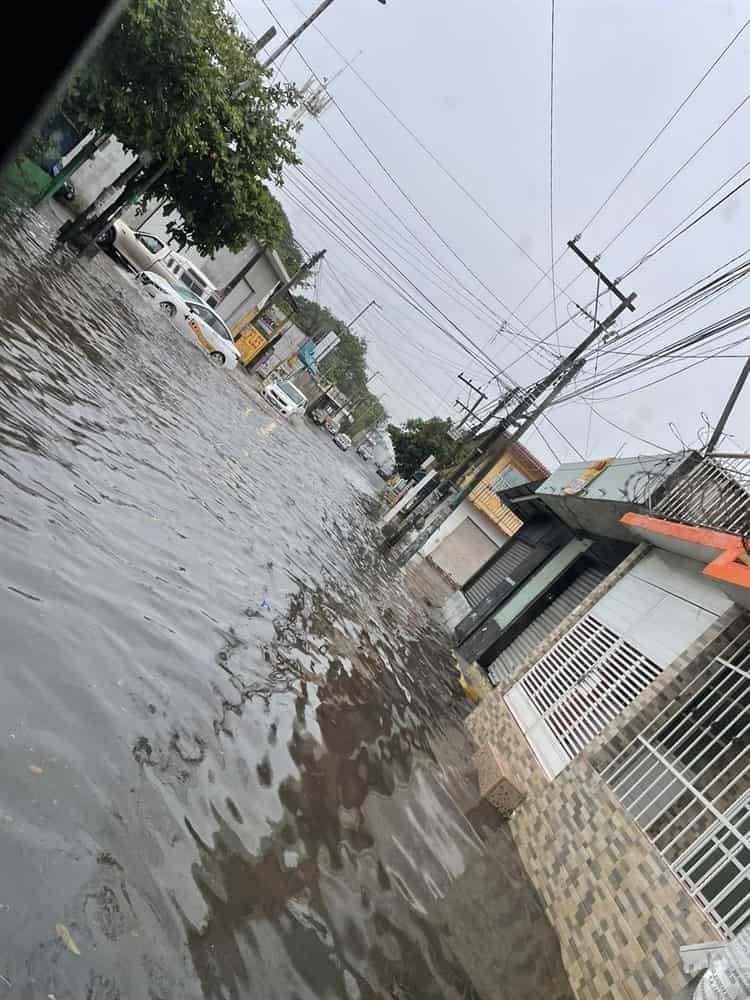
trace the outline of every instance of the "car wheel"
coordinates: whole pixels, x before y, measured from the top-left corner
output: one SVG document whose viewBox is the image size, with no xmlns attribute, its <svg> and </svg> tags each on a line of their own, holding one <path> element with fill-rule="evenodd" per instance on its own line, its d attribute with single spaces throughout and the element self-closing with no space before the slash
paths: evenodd
<svg viewBox="0 0 750 1000">
<path fill-rule="evenodd" d="M 213 363 L 220 366 L 225 364 L 225 358 L 223 354 L 218 351 L 214 351 L 210 353 L 210 358 Z"/>
<path fill-rule="evenodd" d="M 163 301 L 159 303 L 159 309 L 166 315 L 173 319 L 176 314 L 176 308 L 174 304 L 167 301 Z"/>
</svg>

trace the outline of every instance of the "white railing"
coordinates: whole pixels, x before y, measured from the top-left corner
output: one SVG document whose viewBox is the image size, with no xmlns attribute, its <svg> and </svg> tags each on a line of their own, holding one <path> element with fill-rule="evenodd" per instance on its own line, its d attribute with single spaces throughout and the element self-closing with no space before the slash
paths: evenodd
<svg viewBox="0 0 750 1000">
<path fill-rule="evenodd" d="M 726 936 L 732 937 L 750 920 L 750 624 L 635 737 L 603 772 L 605 780 L 625 808 L 657 848 L 688 893 Z"/>
<path fill-rule="evenodd" d="M 694 468 L 680 479 L 653 507 L 652 513 L 660 518 L 746 537 L 750 535 L 750 455 L 743 454 L 729 455 L 716 454 L 702 459 Z"/>
</svg>

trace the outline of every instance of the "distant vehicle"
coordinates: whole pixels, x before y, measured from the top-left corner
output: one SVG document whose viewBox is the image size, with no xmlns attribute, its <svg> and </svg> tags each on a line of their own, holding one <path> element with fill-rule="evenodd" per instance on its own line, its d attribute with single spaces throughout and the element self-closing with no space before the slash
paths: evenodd
<svg viewBox="0 0 750 1000">
<path fill-rule="evenodd" d="M 390 479 L 393 473 L 387 471 L 383 467 L 378 465 L 376 469 L 377 474 L 384 480 L 387 481 Z"/>
<path fill-rule="evenodd" d="M 312 413 L 312 418 L 315 423 L 322 426 L 325 422 L 327 417 L 326 411 L 319 407 L 314 409 Z"/>
<path fill-rule="evenodd" d="M 351 440 L 349 436 L 342 432 L 335 435 L 334 440 L 337 446 L 343 451 L 345 451 L 349 449 L 351 445 Z"/>
<path fill-rule="evenodd" d="M 228 327 L 217 313 L 190 290 L 180 285 L 175 285 L 151 271 L 143 271 L 136 276 L 136 282 L 155 302 L 159 309 L 182 330 L 198 341 L 213 362 L 228 369 L 235 368 L 240 357 Z"/>
<path fill-rule="evenodd" d="M 263 388 L 262 395 L 285 416 L 291 416 L 305 409 L 308 401 L 306 396 L 290 381 L 271 382 Z"/>
<path fill-rule="evenodd" d="M 365 461 L 369 461 L 372 457 L 372 453 L 366 445 L 360 445 L 357 449 L 357 454 Z"/>
<path fill-rule="evenodd" d="M 329 416 L 325 421 L 325 425 L 326 429 L 331 436 L 335 437 L 339 432 L 339 425 L 334 419 Z"/>
<path fill-rule="evenodd" d="M 150 271 L 175 286 L 182 285 L 204 302 L 217 292 L 216 288 L 204 274 L 186 258 L 170 248 L 164 240 L 141 230 L 134 231 L 121 220 L 116 220 L 104 235 L 102 242 L 129 267 L 138 272 Z"/>
</svg>

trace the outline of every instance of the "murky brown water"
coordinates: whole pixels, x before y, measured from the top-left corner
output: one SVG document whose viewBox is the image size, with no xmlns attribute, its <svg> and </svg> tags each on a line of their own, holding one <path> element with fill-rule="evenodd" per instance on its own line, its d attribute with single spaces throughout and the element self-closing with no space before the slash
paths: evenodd
<svg viewBox="0 0 750 1000">
<path fill-rule="evenodd" d="M 433 916 L 435 905 L 484 851 L 484 826 L 471 816 L 474 799 L 461 720 L 466 708 L 456 694 L 441 637 L 377 552 L 368 512 L 373 492 L 354 458 L 341 455 L 321 432 L 276 421 L 242 380 L 214 369 L 106 265 L 79 263 L 55 248 L 51 227 L 10 214 L 0 218 L 2 342 L 0 353 L 0 769 L 0 997 L 69 1000 L 248 998 L 470 997 L 478 995 Z M 519 884 L 515 926 L 480 929 L 495 952 L 527 941 L 528 914 L 538 922 L 538 903 L 523 884 Z M 500 999 L 554 995 L 532 960 L 493 993 Z M 81 955 L 74 956 L 56 935 L 56 923 L 67 927 Z"/>
</svg>

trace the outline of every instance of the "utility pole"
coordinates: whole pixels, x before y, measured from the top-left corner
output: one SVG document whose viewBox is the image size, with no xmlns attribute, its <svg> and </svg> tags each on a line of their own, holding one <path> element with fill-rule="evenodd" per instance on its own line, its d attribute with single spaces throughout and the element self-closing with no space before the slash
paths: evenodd
<svg viewBox="0 0 750 1000">
<path fill-rule="evenodd" d="M 403 567 L 480 483 L 506 451 L 513 446 L 552 403 L 566 385 L 578 374 L 585 362 L 581 359 L 572 364 L 567 371 L 560 376 L 557 383 L 544 401 L 520 423 L 516 430 L 503 440 L 501 448 L 489 449 L 485 460 L 465 485 L 444 504 L 443 508 L 436 516 L 398 556 L 398 565 Z"/>
<path fill-rule="evenodd" d="M 546 376 L 525 391 L 521 390 L 521 398 L 508 415 L 500 420 L 490 438 L 483 442 L 480 451 L 474 451 L 453 472 L 447 483 L 456 484 L 471 466 L 479 454 L 490 452 L 494 444 L 504 438 L 508 427 L 515 424 L 521 428 L 503 443 L 503 448 L 491 461 L 483 463 L 479 477 L 473 476 L 468 487 L 461 488 L 413 542 L 409 544 L 399 558 L 399 564 L 403 565 L 427 540 L 489 470 L 495 462 L 526 429 L 559 392 L 562 384 L 567 383 L 580 368 L 579 360 L 584 353 L 615 321 L 622 312 L 634 309 L 635 293 L 626 296 L 597 268 L 596 261 L 590 260 L 571 240 L 569 245 L 575 252 L 620 301 L 607 317 L 595 325 L 591 332 Z M 529 408 L 551 389 L 551 396 L 528 418 Z M 407 523 L 414 515 L 413 511 L 398 531 L 400 537 L 411 525 Z M 503 399 L 486 419 L 490 419 L 504 404 Z M 515 390 L 510 390 L 505 399 L 512 398 Z"/>
<path fill-rule="evenodd" d="M 704 450 L 704 456 L 707 456 L 714 452 L 721 438 L 728 419 L 732 412 L 746 381 L 750 375 L 750 356 L 742 369 L 735 385 L 731 392 L 723 411 L 718 421 L 715 429 Z"/>
<path fill-rule="evenodd" d="M 254 316 L 261 315 L 273 305 L 326 255 L 325 249 L 316 253 L 296 271 L 294 275 L 285 283 L 281 285 L 257 311 Z"/>
<path fill-rule="evenodd" d="M 357 313 L 357 315 L 347 324 L 347 328 L 351 331 L 351 328 L 371 307 L 375 306 L 379 307 L 375 299 L 373 299 Z"/>
<path fill-rule="evenodd" d="M 456 426 L 456 429 L 460 428 L 474 413 L 477 407 L 482 401 L 487 399 L 487 394 L 473 384 L 471 380 L 466 378 L 462 371 L 458 376 L 459 380 L 469 387 L 470 390 L 477 394 L 478 397 L 472 407 L 469 407 L 456 398 L 455 405 L 465 410 L 465 415 Z"/>
<path fill-rule="evenodd" d="M 281 55 L 291 46 L 292 46 L 305 30 L 312 25 L 315 20 L 333 3 L 333 0 L 324 0 L 319 5 L 294 31 L 289 34 L 285 40 L 262 64 L 262 68 L 268 68 Z M 385 5 L 386 0 L 378 0 L 381 4 Z"/>
</svg>

